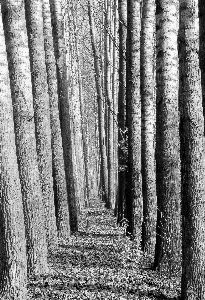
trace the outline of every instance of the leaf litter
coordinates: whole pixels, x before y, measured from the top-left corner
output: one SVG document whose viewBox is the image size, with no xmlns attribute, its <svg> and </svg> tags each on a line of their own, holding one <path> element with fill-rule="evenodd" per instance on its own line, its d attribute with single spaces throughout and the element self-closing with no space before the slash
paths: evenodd
<svg viewBox="0 0 205 300">
<path fill-rule="evenodd" d="M 71 236 L 67 241 L 63 240 L 59 241 L 59 245 L 49 254 L 49 273 L 39 278 L 30 278 L 28 285 L 28 300 L 39 299 L 39 300 L 56 299 L 68 300 L 69 299 L 78 299 L 83 300 L 87 299 L 94 300 L 100 299 L 105 300 L 125 300 L 129 299 L 142 300 L 160 299 L 175 300 L 179 299 L 180 289 L 180 277 L 176 276 L 175 278 L 162 275 L 150 268 L 150 257 L 143 255 L 136 243 L 125 236 L 124 229 L 116 225 L 116 220 L 112 211 L 105 208 L 103 203 L 95 200 L 91 203 L 91 207 L 83 210 L 80 216 L 79 231 Z"/>
</svg>

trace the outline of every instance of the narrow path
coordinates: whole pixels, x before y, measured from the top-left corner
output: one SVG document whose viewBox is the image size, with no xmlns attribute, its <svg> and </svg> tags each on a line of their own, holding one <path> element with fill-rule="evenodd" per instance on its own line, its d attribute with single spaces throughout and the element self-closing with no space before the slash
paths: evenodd
<svg viewBox="0 0 205 300">
<path fill-rule="evenodd" d="M 99 202 L 93 202 L 90 208 L 84 210 L 81 216 L 81 221 L 79 225 L 79 232 L 72 236 L 68 242 L 62 241 L 59 247 L 53 251 L 49 258 L 50 274 L 37 280 L 33 280 L 28 284 L 29 291 L 29 295 L 28 299 L 60 299 L 64 300 L 69 299 L 93 299 L 112 300 L 140 299 L 144 300 L 153 299 L 164 299 L 171 300 L 178 299 L 180 284 L 178 279 L 167 280 L 169 278 L 161 277 L 157 273 L 147 268 L 148 263 L 148 259 L 143 257 L 141 252 L 137 250 L 137 245 L 124 236 L 123 228 L 117 227 L 113 212 L 104 208 L 103 203 Z"/>
</svg>

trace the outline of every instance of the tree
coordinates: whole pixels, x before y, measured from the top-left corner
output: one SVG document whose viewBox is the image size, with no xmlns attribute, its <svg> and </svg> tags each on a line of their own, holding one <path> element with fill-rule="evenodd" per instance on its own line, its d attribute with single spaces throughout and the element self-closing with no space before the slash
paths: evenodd
<svg viewBox="0 0 205 300">
<path fill-rule="evenodd" d="M 49 100 L 46 70 L 44 44 L 43 27 L 42 6 L 42 2 L 38 0 L 29 0 L 25 2 L 25 8 L 27 28 L 29 46 L 31 70 L 32 88 L 33 93 L 34 113 L 36 140 L 36 145 L 42 190 L 46 224 L 47 238 L 48 246 L 56 243 L 57 234 L 55 217 L 54 198 L 53 188 L 52 167 L 51 137 L 50 121 Z"/>
<path fill-rule="evenodd" d="M 156 181 L 155 158 L 155 128 L 156 116 L 155 93 L 155 80 L 154 71 L 155 63 L 154 65 L 155 57 L 155 0 L 144 0 L 142 8 L 141 49 L 141 92 L 142 114 L 142 183 L 143 205 L 143 215 L 142 238 L 142 246 L 144 251 L 148 253 L 154 253 L 156 234 L 156 217 L 157 213 L 156 209 L 157 205 L 156 200 Z"/>
<path fill-rule="evenodd" d="M 199 49 L 199 43 L 198 12 L 198 0 L 180 0 L 180 22 L 178 42 L 179 56 L 180 98 L 179 96 L 180 112 L 180 129 L 181 151 L 182 196 L 182 267 L 181 290 L 181 297 L 185 300 L 201 300 L 205 298 L 204 270 L 205 262 L 205 231 L 204 216 L 205 194 L 204 186 L 205 166 L 203 160 L 204 124 L 203 115 L 202 100 L 201 81 L 199 67 L 199 59 L 198 55 Z"/>
<path fill-rule="evenodd" d="M 62 1 L 58 0 L 50 0 L 51 16 L 52 26 L 53 30 L 54 50 L 56 62 L 57 72 L 58 93 L 59 101 L 60 120 L 61 126 L 62 138 L 64 157 L 67 189 L 69 206 L 70 220 L 70 228 L 72 232 L 77 231 L 78 227 L 78 223 L 77 206 L 75 196 L 74 184 L 73 177 L 72 150 L 71 129 L 69 112 L 70 110 L 68 97 L 67 76 L 66 57 L 66 53 L 64 35 L 64 23 L 62 12 Z"/>
<path fill-rule="evenodd" d="M 111 21 L 110 17 L 111 11 L 111 7 L 110 0 L 105 0 L 105 34 L 104 38 L 105 48 L 105 66 L 104 70 L 105 74 L 104 73 L 105 83 L 104 81 L 105 87 L 105 97 L 107 108 L 107 130 L 108 134 L 107 139 L 107 144 L 108 166 L 108 199 L 107 208 L 114 208 L 115 203 L 114 196 L 114 119 L 113 112 L 114 114 L 114 109 L 112 93 L 111 69 L 111 45 L 110 41 L 111 29 Z"/>
<path fill-rule="evenodd" d="M 140 90 L 140 0 L 127 0 L 127 54 L 126 59 L 127 63 L 126 68 L 127 73 L 126 80 L 127 80 L 126 87 L 126 120 L 128 131 L 128 165 L 126 177 L 127 177 L 126 198 L 126 210 L 128 222 L 127 233 L 129 233 L 135 238 L 139 239 L 141 231 L 143 211 L 142 210 L 142 196 L 141 173 L 141 113 Z"/>
<path fill-rule="evenodd" d="M 181 203 L 180 196 L 181 198 L 180 187 L 181 183 L 180 170 L 180 152 L 179 129 L 178 94 L 178 63 L 177 40 L 178 16 L 178 1 L 160 0 L 156 2 L 156 43 L 157 47 L 156 58 L 156 85 L 157 89 L 156 94 L 156 162 L 157 196 L 157 220 L 155 256 L 154 266 L 161 271 L 168 271 L 172 273 L 179 269 L 181 260 L 181 211 L 180 207 Z"/>
<path fill-rule="evenodd" d="M 127 26 L 127 0 L 118 0 L 119 24 L 119 81 L 118 104 L 118 128 L 119 126 L 118 141 L 120 146 L 118 148 L 118 155 L 119 165 L 118 169 L 119 175 L 118 183 L 119 187 L 118 196 L 118 215 L 117 217 L 118 223 L 121 221 L 124 215 L 125 199 L 125 185 L 126 163 L 126 145 L 125 141 L 126 141 L 125 131 L 126 127 L 125 128 L 126 118 L 126 48 Z"/>
<path fill-rule="evenodd" d="M 47 73 L 48 91 L 49 95 L 50 111 L 51 137 L 52 159 L 53 180 L 54 198 L 56 212 L 56 223 L 57 227 L 58 237 L 65 239 L 69 237 L 70 233 L 69 215 L 68 204 L 68 199 L 65 173 L 63 152 L 61 132 L 59 116 L 58 101 L 58 93 L 57 80 L 55 58 L 53 44 L 52 29 L 51 22 L 50 5 L 49 0 L 43 0 L 43 25 L 44 37 L 45 59 Z"/>
<path fill-rule="evenodd" d="M 159 34 L 157 34 L 157 113 L 157 148 L 156 152 L 157 174 L 157 195 L 158 199 L 157 226 L 157 239 L 155 255 L 155 265 L 162 269 L 169 265 L 170 272 L 174 272 L 180 265 L 180 255 L 181 251 L 180 246 L 180 162 L 179 157 L 178 100 L 178 64 L 176 40 L 177 36 L 178 16 L 177 17 L 178 7 L 178 1 L 174 3 L 162 3 L 158 2 L 157 7 L 157 26 Z M 158 24 L 163 24 L 163 26 L 158 26 Z M 161 35 L 165 40 L 162 41 Z M 169 83 L 169 89 L 166 88 Z M 174 35 L 175 39 L 170 35 Z"/>
<path fill-rule="evenodd" d="M 92 46 L 94 63 L 95 75 L 95 80 L 97 93 L 98 111 L 99 133 L 99 145 L 100 149 L 101 165 L 101 174 L 103 198 L 103 199 L 107 205 L 108 201 L 108 182 L 107 161 L 106 149 L 105 140 L 105 130 L 104 123 L 103 102 L 103 96 L 101 84 L 100 68 L 98 58 L 99 57 L 96 45 L 95 38 L 95 33 L 93 20 L 92 11 L 92 1 L 88 0 L 88 11 L 90 30 L 91 42 Z"/>
<path fill-rule="evenodd" d="M 7 53 L 9 69 L 11 92 L 13 106 L 16 147 L 23 202 L 25 227 L 26 231 L 27 253 L 28 275 L 36 275 L 47 272 L 48 268 L 47 263 L 47 250 L 44 209 L 42 201 L 42 193 L 37 159 L 33 103 L 29 56 L 28 41 L 25 17 L 24 2 L 20 1 L 9 0 L 1 2 L 3 20 Z"/>
<path fill-rule="evenodd" d="M 198 0 L 199 12 L 199 60 L 201 72 L 201 77 L 202 95 L 203 113 L 205 120 L 205 2 L 202 0 Z"/>
<path fill-rule="evenodd" d="M 24 219 L 21 190 L 16 153 L 13 119 L 13 112 L 9 78 L 8 66 L 7 59 L 5 42 L 3 28 L 2 19 L 0 16 L 0 84 L 1 86 L 0 95 L 0 170 L 1 174 L 0 179 L 0 237 L 1 241 L 0 246 L 0 289 L 1 299 L 15 299 L 21 300 L 26 299 L 27 292 L 26 289 L 27 278 L 26 255 L 26 245 Z"/>
</svg>

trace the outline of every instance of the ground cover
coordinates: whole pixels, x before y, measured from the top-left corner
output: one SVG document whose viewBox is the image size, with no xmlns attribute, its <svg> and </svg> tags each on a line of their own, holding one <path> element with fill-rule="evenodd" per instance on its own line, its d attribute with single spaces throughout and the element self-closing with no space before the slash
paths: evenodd
<svg viewBox="0 0 205 300">
<path fill-rule="evenodd" d="M 30 278 L 28 285 L 28 300 L 37 299 L 60 299 L 64 300 L 71 299 L 89 299 L 98 300 L 96 299 L 123 300 L 129 299 L 142 300 L 161 299 L 174 300 L 179 299 L 180 289 L 180 280 L 179 276 L 170 278 L 155 271 L 151 270 L 151 258 L 143 255 L 137 244 L 125 236 L 124 229 L 117 226 L 112 211 L 105 209 L 102 202 L 93 201 L 88 209 L 83 210 L 80 217 L 79 232 L 71 236 L 68 241 L 60 241 L 59 246 L 50 253 L 49 258 L 49 273 L 39 278 Z"/>
</svg>

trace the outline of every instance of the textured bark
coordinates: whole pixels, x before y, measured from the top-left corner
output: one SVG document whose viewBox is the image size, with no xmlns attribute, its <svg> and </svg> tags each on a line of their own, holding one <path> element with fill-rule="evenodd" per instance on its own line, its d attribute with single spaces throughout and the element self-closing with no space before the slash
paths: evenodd
<svg viewBox="0 0 205 300">
<path fill-rule="evenodd" d="M 204 122 L 203 117 L 201 83 L 198 53 L 199 49 L 198 6 L 198 1 L 188 0 L 189 1 L 180 0 L 180 26 L 178 42 L 179 53 L 180 87 L 180 127 L 181 149 L 181 154 L 182 192 L 182 267 L 181 290 L 181 296 L 183 300 L 200 300 L 205 299 L 205 284 L 204 280 L 205 252 L 205 227 L 204 218 L 205 192 L 204 188 L 205 168 L 203 161 Z"/>
<path fill-rule="evenodd" d="M 115 209 L 115 216 L 117 215 L 116 213 L 118 194 L 118 124 L 117 120 L 118 108 L 118 89 L 119 91 L 118 82 L 119 84 L 118 77 L 118 50 L 116 44 L 117 46 L 118 40 L 118 23 L 119 19 L 118 14 L 118 0 L 114 0 L 113 7 L 113 41 L 112 46 L 113 50 L 112 69 L 112 87 L 113 109 L 113 130 L 114 134 L 113 141 L 113 163 L 114 191 L 113 193 Z"/>
<path fill-rule="evenodd" d="M 28 273 L 31 275 L 44 273 L 48 271 L 47 260 L 47 249 L 44 210 L 42 200 L 42 194 L 37 160 L 33 102 L 31 81 L 29 55 L 24 6 L 24 2 L 11 0 L 9 1 L 2 1 L 2 11 L 5 35 L 10 78 L 12 100 L 14 113 L 14 122 L 18 163 L 22 194 L 23 198 L 24 216 L 26 231 L 27 255 Z"/>
<path fill-rule="evenodd" d="M 1 172 L 0 181 L 0 257 L 0 291 L 1 299 L 10 300 L 10 299 L 21 300 L 26 299 L 27 295 L 26 285 L 27 281 L 26 252 L 26 245 L 24 219 L 23 210 L 21 190 L 16 153 L 15 139 L 13 119 L 13 112 L 11 95 L 9 77 L 7 58 L 5 42 L 3 28 L 2 19 L 0 16 L 0 84 L 1 88 L 0 93 L 0 174 Z"/>
<path fill-rule="evenodd" d="M 51 136 L 50 121 L 49 100 L 46 70 L 44 44 L 43 27 L 42 6 L 42 2 L 38 0 L 27 0 L 25 3 L 25 8 L 27 28 L 30 55 L 31 73 L 33 97 L 34 109 L 34 115 L 36 138 L 36 144 L 41 183 L 42 187 L 44 209 L 45 213 L 47 240 L 48 246 L 54 245 L 57 241 L 57 234 L 55 217 L 54 196 L 53 189 L 52 166 Z"/>
<path fill-rule="evenodd" d="M 201 77 L 202 95 L 202 99 L 203 109 L 204 121 L 205 119 L 205 2 L 202 0 L 198 0 L 199 16 L 199 60 L 201 72 Z"/>
<path fill-rule="evenodd" d="M 82 81 L 81 74 L 81 69 L 82 67 L 80 63 L 80 56 L 78 48 L 78 43 L 79 45 L 78 39 L 76 25 L 73 9 L 73 7 L 72 7 L 74 36 L 75 40 L 76 56 L 78 71 L 78 78 L 79 92 L 80 108 L 81 122 L 80 126 L 82 135 L 83 151 L 84 164 L 85 170 L 85 193 L 84 198 L 85 196 L 85 202 L 86 206 L 88 205 L 90 196 L 89 197 L 90 190 L 89 183 L 89 179 L 88 160 L 88 146 L 86 141 L 86 137 L 85 126 L 83 121 L 85 118 L 84 104 L 83 93 Z"/>
<path fill-rule="evenodd" d="M 56 223 L 57 227 L 58 237 L 65 239 L 69 237 L 70 233 L 68 202 L 65 173 L 63 152 L 61 132 L 59 115 L 58 102 L 58 93 L 57 80 L 55 58 L 53 44 L 52 29 L 51 22 L 50 7 L 49 0 L 43 0 L 43 16 L 44 26 L 43 24 L 44 38 L 45 58 L 47 73 L 47 77 L 49 97 L 50 109 L 51 139 L 52 157 L 53 179 L 54 199 L 56 212 Z"/>
<path fill-rule="evenodd" d="M 143 205 L 143 215 L 142 238 L 142 243 L 143 251 L 149 254 L 154 254 L 156 234 L 156 218 L 157 214 L 156 191 L 155 153 L 155 129 L 156 115 L 155 92 L 154 94 L 155 86 L 155 78 L 154 74 L 155 58 L 155 0 L 144 0 L 142 10 L 141 46 L 141 92 L 142 114 L 142 183 Z"/>
<path fill-rule="evenodd" d="M 118 125 L 119 129 L 118 138 L 119 147 L 118 150 L 119 176 L 118 183 L 119 181 L 118 204 L 118 211 L 117 220 L 119 224 L 124 216 L 125 200 L 125 184 L 126 154 L 123 150 L 125 146 L 125 133 L 126 111 L 126 49 L 127 27 L 127 0 L 118 0 L 118 4 L 119 6 L 118 10 L 119 14 L 119 82 L 118 105 Z"/>
<path fill-rule="evenodd" d="M 108 203 L 108 181 L 107 162 L 106 148 L 105 141 L 105 132 L 104 123 L 103 102 L 103 97 L 101 84 L 100 71 L 98 57 L 98 53 L 96 48 L 94 27 L 92 13 L 92 7 L 91 3 L 93 3 L 89 0 L 88 1 L 88 13 L 89 17 L 90 31 L 91 41 L 94 59 L 95 77 L 96 88 L 97 92 L 98 110 L 98 115 L 99 137 L 99 142 L 101 161 L 101 165 L 102 185 L 103 199 L 105 203 Z"/>
<path fill-rule="evenodd" d="M 127 233 L 131 233 L 132 237 L 139 241 L 140 239 L 143 213 L 141 171 L 141 113 L 140 90 L 140 0 L 128 0 L 127 5 L 127 64 L 126 68 L 127 72 L 126 99 L 127 117 L 128 139 L 128 165 L 126 177 L 127 177 L 126 198 L 126 210 L 128 222 Z"/>
<path fill-rule="evenodd" d="M 177 50 L 178 4 L 178 0 L 158 0 L 156 3 L 156 29 L 157 27 L 156 38 L 157 49 L 156 58 L 156 82 L 157 86 L 156 101 L 156 167 L 157 189 L 157 222 L 155 256 L 155 267 L 162 271 L 167 271 L 171 274 L 179 270 L 181 263 L 181 198 L 181 193 L 180 188 L 181 184 L 180 167 L 179 123 L 178 100 L 178 54 Z"/>
<path fill-rule="evenodd" d="M 57 69 L 58 91 L 59 103 L 60 117 L 62 137 L 63 146 L 64 154 L 65 168 L 67 188 L 69 206 L 70 220 L 70 227 L 72 232 L 77 231 L 78 227 L 78 223 L 77 206 L 75 196 L 73 172 L 72 155 L 71 129 L 69 112 L 70 110 L 69 105 L 68 92 L 67 79 L 66 56 L 66 51 L 64 37 L 64 28 L 62 12 L 61 1 L 57 0 L 50 0 L 51 12 L 53 31 L 54 47 Z"/>
<path fill-rule="evenodd" d="M 114 130 L 113 132 L 114 120 L 113 115 L 114 109 L 112 93 L 111 69 L 111 47 L 110 43 L 111 27 L 111 18 L 110 20 L 111 7 L 110 0 L 106 0 L 105 24 L 105 61 L 106 66 L 104 70 L 105 72 L 104 76 L 105 80 L 105 90 L 107 110 L 107 121 L 108 119 L 107 128 L 107 144 L 108 166 L 108 197 L 107 208 L 114 208 L 115 203 L 114 196 L 114 150 L 113 152 L 114 146 Z"/>
</svg>

